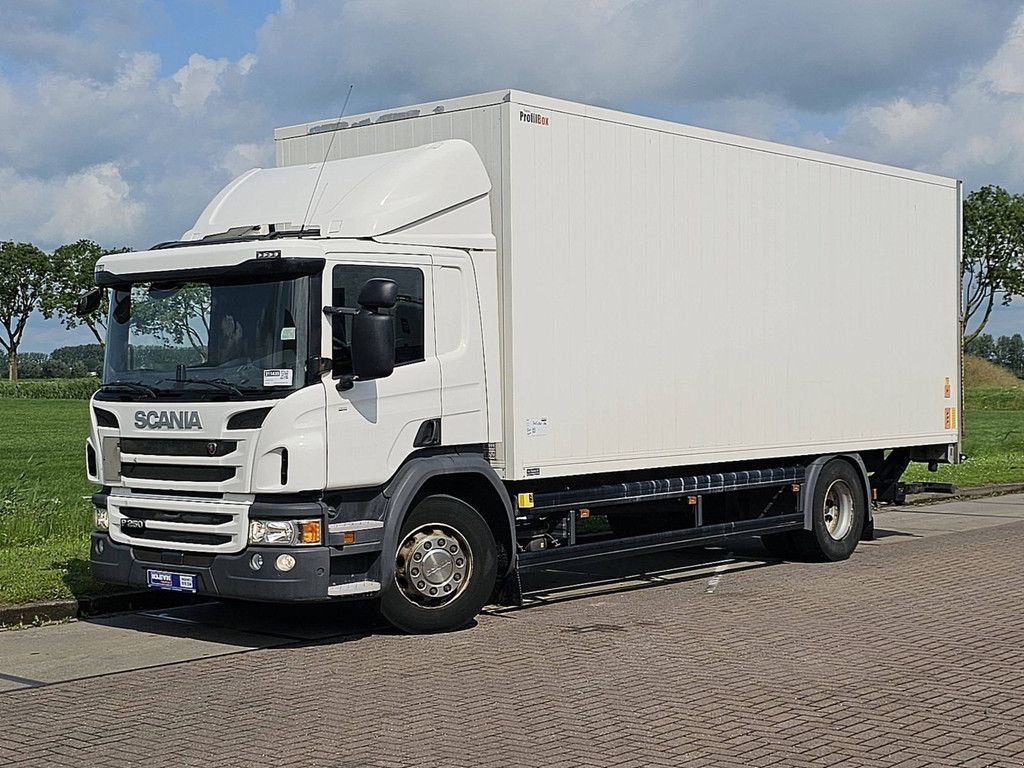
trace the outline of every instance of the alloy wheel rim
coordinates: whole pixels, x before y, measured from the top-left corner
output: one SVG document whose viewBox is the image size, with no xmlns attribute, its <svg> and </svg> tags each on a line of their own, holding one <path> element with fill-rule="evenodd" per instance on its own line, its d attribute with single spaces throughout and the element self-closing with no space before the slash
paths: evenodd
<svg viewBox="0 0 1024 768">
<path fill-rule="evenodd" d="M 451 603 L 460 596 L 471 579 L 473 564 L 472 552 L 463 534 L 450 525 L 432 523 L 420 526 L 409 533 L 399 546 L 396 558 L 396 582 L 401 592 L 411 602 L 423 608 L 441 608 Z"/>
</svg>

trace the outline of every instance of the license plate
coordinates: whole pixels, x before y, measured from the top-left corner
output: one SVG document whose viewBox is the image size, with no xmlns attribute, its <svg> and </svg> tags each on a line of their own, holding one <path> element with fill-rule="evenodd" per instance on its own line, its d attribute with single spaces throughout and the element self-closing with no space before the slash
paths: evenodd
<svg viewBox="0 0 1024 768">
<path fill-rule="evenodd" d="M 186 574 L 166 571 L 154 570 L 147 570 L 147 581 L 150 588 L 193 593 L 196 593 L 196 576 L 192 574 Z"/>
</svg>

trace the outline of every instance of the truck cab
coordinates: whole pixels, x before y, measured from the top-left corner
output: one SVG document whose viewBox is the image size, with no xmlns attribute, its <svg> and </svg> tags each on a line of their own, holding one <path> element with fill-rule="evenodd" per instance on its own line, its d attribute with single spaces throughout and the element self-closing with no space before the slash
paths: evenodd
<svg viewBox="0 0 1024 768">
<path fill-rule="evenodd" d="M 416 475 L 420 486 L 435 472 L 413 460 L 455 452 L 462 464 L 488 468 L 487 446 L 501 441 L 497 356 L 484 354 L 497 335 L 494 247 L 487 197 L 491 185 L 471 145 L 450 141 L 372 158 L 250 172 L 226 187 L 180 241 L 162 244 L 146 252 L 106 255 L 96 267 L 96 284 L 110 293 L 109 329 L 102 385 L 92 400 L 87 462 L 89 478 L 103 487 L 94 497 L 96 522 L 91 559 L 96 577 L 118 583 L 256 600 L 309 601 L 378 596 L 394 561 L 379 556 L 390 534 L 384 523 L 401 477 Z M 407 585 L 405 601 L 429 608 L 464 591 L 470 575 L 469 533 L 441 525 L 405 543 L 435 567 L 429 579 Z M 482 534 L 511 547 L 510 505 L 494 480 Z M 438 174 L 452 176 L 450 184 L 436 185 Z"/>
</svg>

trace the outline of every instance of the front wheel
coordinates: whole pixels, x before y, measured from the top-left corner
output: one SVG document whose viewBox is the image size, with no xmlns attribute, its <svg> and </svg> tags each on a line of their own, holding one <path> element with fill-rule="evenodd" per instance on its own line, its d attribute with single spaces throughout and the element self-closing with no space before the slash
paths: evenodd
<svg viewBox="0 0 1024 768">
<path fill-rule="evenodd" d="M 456 629 L 468 624 L 486 603 L 495 588 L 497 568 L 496 545 L 490 528 L 473 507 L 454 497 L 443 495 L 426 497 L 416 505 L 403 524 L 395 556 L 395 575 L 381 595 L 380 610 L 384 618 L 395 627 L 408 633 L 428 633 Z"/>
</svg>

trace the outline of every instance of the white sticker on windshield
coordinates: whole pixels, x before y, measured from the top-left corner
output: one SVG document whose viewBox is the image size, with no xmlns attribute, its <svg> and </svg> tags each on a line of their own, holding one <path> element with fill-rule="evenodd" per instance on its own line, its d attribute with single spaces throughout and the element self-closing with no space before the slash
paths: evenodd
<svg viewBox="0 0 1024 768">
<path fill-rule="evenodd" d="M 296 331 L 295 327 L 283 327 L 280 334 L 280 341 L 288 341 L 295 340 L 296 336 Z"/>
<path fill-rule="evenodd" d="M 291 386 L 293 381 L 293 369 L 263 369 L 263 387 L 284 386 Z"/>
</svg>

